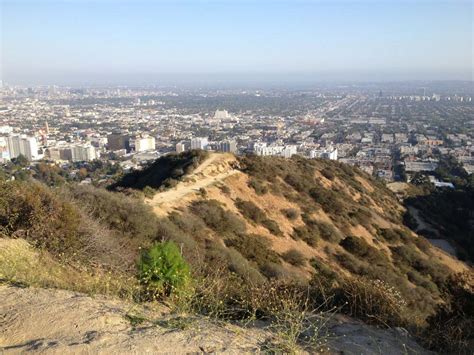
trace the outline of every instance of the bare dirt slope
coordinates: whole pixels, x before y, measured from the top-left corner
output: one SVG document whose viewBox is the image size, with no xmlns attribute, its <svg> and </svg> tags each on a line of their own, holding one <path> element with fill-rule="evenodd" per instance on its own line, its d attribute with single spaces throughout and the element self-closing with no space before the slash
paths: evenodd
<svg viewBox="0 0 474 355">
<path fill-rule="evenodd" d="M 235 169 L 237 162 L 235 156 L 228 154 L 211 154 L 209 158 L 200 165 L 194 172 L 187 176 L 185 180 L 178 183 L 176 187 L 156 194 L 152 199 L 148 199 L 145 201 L 159 212 L 160 207 L 165 207 L 168 205 L 172 205 L 187 195 L 196 193 L 202 188 L 206 188 L 222 181 L 228 177 L 240 172 Z"/>
<path fill-rule="evenodd" d="M 79 354 L 182 353 L 205 353 L 210 352 L 233 353 L 251 353 L 263 351 L 266 345 L 273 341 L 274 337 L 261 323 L 258 327 L 240 327 L 232 324 L 216 323 L 200 318 L 178 324 L 170 320 L 168 310 L 155 311 L 120 301 L 91 297 L 68 291 L 32 288 L 22 288 L 3 285 L 0 290 L 0 354 L 32 352 L 54 354 L 74 353 Z M 341 353 L 348 354 L 423 354 L 428 353 L 407 336 L 403 330 L 396 329 L 384 330 L 368 326 L 345 317 L 336 317 L 329 327 L 331 338 L 329 345 L 332 350 L 324 351 L 329 354 Z M 146 318 L 143 322 L 136 322 L 136 314 Z"/>
</svg>

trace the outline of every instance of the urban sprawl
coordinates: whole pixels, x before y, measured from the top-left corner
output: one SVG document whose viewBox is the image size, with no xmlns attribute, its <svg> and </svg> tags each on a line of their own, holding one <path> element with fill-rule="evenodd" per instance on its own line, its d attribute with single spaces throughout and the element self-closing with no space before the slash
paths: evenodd
<svg viewBox="0 0 474 355">
<path fill-rule="evenodd" d="M 131 88 L 123 87 L 101 88 L 72 88 L 51 86 L 30 88 L 3 86 L 0 90 L 2 99 L 0 105 L 0 162 L 6 166 L 21 157 L 29 162 L 24 169 L 30 169 L 39 163 L 58 166 L 85 183 L 107 182 L 111 177 L 110 171 L 104 170 L 102 175 L 87 174 L 99 163 L 115 167 L 122 172 L 139 169 L 162 155 L 194 149 L 290 158 L 294 155 L 335 160 L 360 167 L 364 171 L 387 181 L 408 181 L 417 173 L 428 175 L 435 170 L 440 159 L 449 156 L 454 157 L 470 175 L 474 170 L 474 105 L 470 85 L 457 87 L 411 84 L 392 84 L 385 87 L 373 85 L 345 85 L 304 90 L 276 89 L 254 90 L 226 89 Z M 436 186 L 450 186 L 431 177 Z"/>
</svg>

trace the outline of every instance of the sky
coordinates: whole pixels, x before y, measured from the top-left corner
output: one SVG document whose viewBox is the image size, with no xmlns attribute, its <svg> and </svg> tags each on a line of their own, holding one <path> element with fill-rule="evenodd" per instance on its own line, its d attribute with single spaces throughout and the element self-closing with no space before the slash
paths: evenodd
<svg viewBox="0 0 474 355">
<path fill-rule="evenodd" d="M 294 0 L 217 1 L 193 0 L 156 1 L 124 0 L 69 1 L 31 0 L 0 0 L 1 22 L 1 80 L 14 84 L 139 84 L 143 83 L 209 81 L 332 81 L 455 80 L 473 80 L 473 2 L 460 0 L 439 1 L 419 0 L 302 1 Z"/>
</svg>

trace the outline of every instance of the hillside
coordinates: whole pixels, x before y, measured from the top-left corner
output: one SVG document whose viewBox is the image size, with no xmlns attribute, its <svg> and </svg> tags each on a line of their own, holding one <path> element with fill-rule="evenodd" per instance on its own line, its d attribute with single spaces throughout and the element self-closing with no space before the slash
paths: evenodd
<svg viewBox="0 0 474 355">
<path fill-rule="evenodd" d="M 153 300 L 173 304 L 175 308 L 217 319 L 236 320 L 255 319 L 278 322 L 284 319 L 285 329 L 295 322 L 306 330 L 308 318 L 294 320 L 295 314 L 319 314 L 329 317 L 336 311 L 377 326 L 406 328 L 428 347 L 435 349 L 461 349 L 469 344 L 472 314 L 466 313 L 439 337 L 439 320 L 452 318 L 456 297 L 465 300 L 472 296 L 467 279 L 473 272 L 468 266 L 435 247 L 403 225 L 405 210 L 394 194 L 381 183 L 355 168 L 332 161 L 249 156 L 237 158 L 231 155 L 190 153 L 162 158 L 142 171 L 134 172 L 110 188 L 119 192 L 74 185 L 51 190 L 38 183 L 4 182 L 0 184 L 0 219 L 4 238 L 17 238 L 36 256 L 28 259 L 28 251 L 16 252 L 12 245 L 1 249 L 0 276 L 7 283 L 64 289 L 91 294 L 101 294 L 143 304 Z M 138 274 L 136 267 L 140 254 L 163 241 L 174 241 L 191 271 L 193 293 L 184 297 L 173 291 L 155 294 Z M 316 343 L 304 341 L 302 329 L 293 342 L 287 340 L 283 349 L 289 350 L 289 343 L 314 347 Z M 460 290 L 454 274 L 465 273 Z"/>
</svg>

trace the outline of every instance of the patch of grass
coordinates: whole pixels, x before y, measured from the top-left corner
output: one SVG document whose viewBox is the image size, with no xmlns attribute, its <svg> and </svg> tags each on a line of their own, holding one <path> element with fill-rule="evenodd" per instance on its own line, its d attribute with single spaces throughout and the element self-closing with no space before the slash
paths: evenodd
<svg viewBox="0 0 474 355">
<path fill-rule="evenodd" d="M 133 329 L 148 321 L 144 316 L 136 314 L 127 313 L 126 315 L 125 313 L 125 319 L 129 321 Z"/>
</svg>

